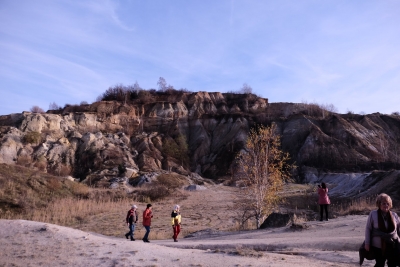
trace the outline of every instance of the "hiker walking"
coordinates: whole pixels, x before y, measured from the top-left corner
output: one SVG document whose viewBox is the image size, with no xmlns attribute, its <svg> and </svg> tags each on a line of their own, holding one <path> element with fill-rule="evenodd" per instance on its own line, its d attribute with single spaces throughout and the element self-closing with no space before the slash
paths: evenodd
<svg viewBox="0 0 400 267">
<path fill-rule="evenodd" d="M 325 210 L 326 220 L 327 222 L 328 220 L 328 205 L 330 204 L 330 200 L 328 194 L 328 188 L 327 188 L 325 183 L 324 182 L 320 184 L 322 185 L 318 185 L 318 190 L 319 198 L 318 203 L 320 206 L 320 221 L 323 221 L 323 210 Z"/>
<path fill-rule="evenodd" d="M 147 204 L 147 206 L 144 212 L 143 213 L 143 226 L 145 227 L 146 231 L 146 232 L 142 240 L 145 242 L 149 243 L 150 241 L 148 240 L 149 232 L 150 234 L 151 219 L 153 216 L 152 210 L 152 206 L 151 204 Z"/>
<path fill-rule="evenodd" d="M 138 220 L 137 207 L 136 205 L 133 205 L 127 214 L 126 219 L 127 226 L 129 227 L 129 232 L 125 234 L 125 235 L 127 239 L 128 239 L 130 235 L 130 240 L 133 241 L 135 241 L 134 237 L 135 225 L 136 224 Z"/>
<path fill-rule="evenodd" d="M 381 193 L 376 200 L 376 205 L 378 209 L 371 211 L 368 217 L 365 233 L 365 251 L 372 251 L 376 262 L 375 267 L 384 267 L 387 260 L 387 266 L 392 267 L 400 265 L 400 254 L 398 245 L 399 239 L 397 232 L 400 225 L 400 220 L 398 216 L 395 212 L 389 211 L 392 207 L 392 199 L 387 194 Z"/>
<path fill-rule="evenodd" d="M 172 220 L 171 220 L 173 231 L 173 236 L 174 242 L 178 242 L 177 238 L 180 232 L 181 226 L 181 220 L 180 207 L 179 205 L 175 205 L 171 214 L 171 216 Z"/>
</svg>

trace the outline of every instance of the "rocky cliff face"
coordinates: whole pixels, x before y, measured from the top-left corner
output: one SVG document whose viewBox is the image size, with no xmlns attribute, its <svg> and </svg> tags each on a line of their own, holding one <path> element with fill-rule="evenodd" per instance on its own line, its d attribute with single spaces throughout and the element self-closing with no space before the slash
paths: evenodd
<svg viewBox="0 0 400 267">
<path fill-rule="evenodd" d="M 137 102 L 124 103 L 115 101 L 107 101 L 97 102 L 90 105 L 72 106 L 42 114 L 26 112 L 15 114 L 0 116 L 0 163 L 34 166 L 60 175 L 71 174 L 82 180 L 97 174 L 103 177 L 116 175 L 128 167 L 133 173 L 166 170 L 188 175 L 193 172 L 209 178 L 216 178 L 230 175 L 231 165 L 236 154 L 243 146 L 250 128 L 257 124 L 266 124 L 275 123 L 282 137 L 282 148 L 289 152 L 299 169 L 300 177 L 304 167 L 313 167 L 319 170 L 330 171 L 368 171 L 374 169 L 384 169 L 397 168 L 399 164 L 400 142 L 400 117 L 378 114 L 362 115 L 330 113 L 311 105 L 288 103 L 268 103 L 267 99 L 260 98 L 250 94 L 230 94 L 199 92 L 195 93 L 181 93 L 172 95 L 162 94 L 145 103 Z"/>
</svg>

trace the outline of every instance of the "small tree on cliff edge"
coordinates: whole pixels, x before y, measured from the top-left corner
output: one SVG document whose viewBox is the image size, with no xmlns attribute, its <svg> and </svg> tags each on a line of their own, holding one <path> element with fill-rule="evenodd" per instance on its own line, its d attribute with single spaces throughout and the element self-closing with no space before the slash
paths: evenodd
<svg viewBox="0 0 400 267">
<path fill-rule="evenodd" d="M 258 126 L 250 131 L 245 147 L 238 155 L 236 159 L 237 169 L 235 176 L 241 180 L 244 184 L 242 191 L 241 203 L 240 208 L 242 212 L 242 224 L 253 217 L 256 221 L 258 230 L 265 219 L 277 205 L 279 200 L 278 192 L 281 190 L 284 183 L 289 177 L 289 171 L 292 166 L 288 164 L 289 157 L 287 153 L 283 153 L 280 149 L 280 136 L 276 134 L 276 126 L 267 127 L 263 126 Z"/>
</svg>

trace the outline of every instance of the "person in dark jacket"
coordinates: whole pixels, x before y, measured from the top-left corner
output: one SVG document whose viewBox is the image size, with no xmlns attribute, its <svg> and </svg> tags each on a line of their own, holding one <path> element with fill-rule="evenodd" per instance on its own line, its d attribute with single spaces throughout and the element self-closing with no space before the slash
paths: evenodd
<svg viewBox="0 0 400 267">
<path fill-rule="evenodd" d="M 133 241 L 135 241 L 134 237 L 135 225 L 136 224 L 138 220 L 137 207 L 136 205 L 133 205 L 127 214 L 126 219 L 127 226 L 129 227 L 129 232 L 125 234 L 125 235 L 127 239 L 128 239 L 130 235 L 130 240 Z"/>
</svg>

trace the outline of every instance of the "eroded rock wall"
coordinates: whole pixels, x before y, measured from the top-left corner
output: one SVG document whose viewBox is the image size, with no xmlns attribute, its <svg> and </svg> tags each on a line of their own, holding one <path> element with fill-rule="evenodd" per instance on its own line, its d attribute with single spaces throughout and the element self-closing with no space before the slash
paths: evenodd
<svg viewBox="0 0 400 267">
<path fill-rule="evenodd" d="M 249 94 L 230 94 L 199 92 L 174 95 L 163 95 L 145 103 L 124 103 L 113 101 L 104 101 L 82 106 L 67 107 L 62 110 L 42 114 L 26 112 L 0 116 L 0 163 L 34 165 L 48 171 L 63 173 L 69 170 L 76 176 L 83 179 L 97 171 L 113 169 L 124 166 L 137 171 L 152 171 L 163 170 L 174 171 L 185 175 L 195 172 L 210 179 L 230 175 L 231 165 L 237 152 L 243 148 L 249 129 L 258 124 L 277 124 L 278 133 L 282 136 L 282 150 L 289 152 L 292 159 L 299 167 L 299 175 L 302 176 L 302 167 L 310 166 L 318 169 L 332 171 L 366 171 L 399 167 L 400 141 L 400 118 L 396 116 L 379 114 L 362 115 L 321 112 L 304 104 L 288 103 L 268 103 L 268 100 Z M 38 132 L 40 140 L 26 137 Z"/>
</svg>

